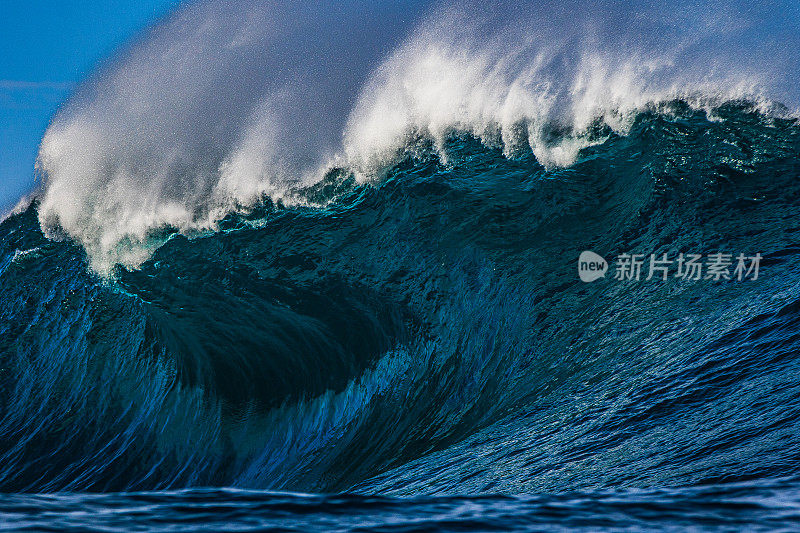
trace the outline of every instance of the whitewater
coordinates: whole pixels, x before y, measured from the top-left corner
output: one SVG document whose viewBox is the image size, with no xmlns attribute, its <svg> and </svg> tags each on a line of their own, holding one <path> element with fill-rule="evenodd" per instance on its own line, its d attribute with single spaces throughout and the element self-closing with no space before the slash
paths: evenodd
<svg viewBox="0 0 800 533">
<path fill-rule="evenodd" d="M 716 8 L 692 3 L 678 4 L 668 13 L 654 6 L 599 2 L 587 3 L 462 3 L 440 6 L 364 2 L 311 8 L 298 2 L 249 3 L 199 2 L 185 7 L 130 47 L 81 87 L 55 118 L 43 139 L 37 167 L 42 177 L 40 221 L 50 237 L 62 230 L 86 247 L 95 269 L 104 274 L 116 263 L 135 267 L 147 258 L 154 245 L 149 236 L 166 226 L 187 233 L 211 228 L 230 211 L 253 204 L 263 195 L 295 204 L 294 187 L 319 181 L 327 169 L 346 166 L 362 181 L 374 180 L 406 147 L 413 136 L 429 137 L 440 149 L 449 131 L 466 131 L 503 148 L 507 156 L 528 148 L 545 167 L 566 166 L 575 161 L 579 150 L 598 140 L 590 135 L 601 124 L 623 134 L 638 111 L 679 97 L 702 108 L 744 97 L 767 107 L 774 101 L 797 110 L 796 69 L 786 70 L 799 45 L 790 23 L 778 50 L 771 41 L 762 42 L 754 25 L 771 23 L 769 5 L 758 9 L 747 3 Z"/>
<path fill-rule="evenodd" d="M 799 368 L 800 96 L 800 7 L 792 2 L 676 2 L 668 8 L 649 2 L 351 2 L 345 5 L 210 0 L 184 4 L 101 65 L 56 112 L 41 142 L 34 189 L 0 224 L 0 515 L 19 529 L 140 530 L 481 530 L 767 530 L 796 528 L 800 515 L 800 395 Z M 579 280 L 578 257 L 588 249 L 603 257 L 741 254 L 762 257 L 758 277 L 698 278 Z"/>
</svg>

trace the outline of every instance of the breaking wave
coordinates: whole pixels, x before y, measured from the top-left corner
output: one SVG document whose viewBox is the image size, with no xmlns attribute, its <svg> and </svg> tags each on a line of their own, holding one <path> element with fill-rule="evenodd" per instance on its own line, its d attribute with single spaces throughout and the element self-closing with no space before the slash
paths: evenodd
<svg viewBox="0 0 800 533">
<path fill-rule="evenodd" d="M 378 180 L 417 136 L 431 139 L 445 160 L 444 141 L 452 130 L 470 133 L 511 156 L 527 149 L 546 167 L 571 165 L 582 149 L 603 140 L 606 130 L 624 134 L 639 113 L 678 98 L 707 110 L 726 101 L 746 99 L 767 110 L 780 101 L 792 111 L 798 102 L 796 71 L 787 67 L 799 50 L 795 20 L 766 5 L 681 2 L 668 11 L 645 2 L 567 2 L 552 6 L 545 2 L 463 2 L 441 5 L 357 1 L 344 6 L 309 6 L 301 2 L 246 2 L 206 1 L 187 6 L 150 31 L 86 83 L 54 119 L 43 140 L 37 166 L 43 178 L 39 219 L 50 237 L 65 233 L 85 246 L 95 270 L 106 274 L 116 262 L 134 267 L 149 257 L 167 227 L 188 234 L 215 229 L 227 213 L 258 203 L 263 196 L 289 204 L 305 201 L 293 191 L 320 180 L 331 168 L 348 168 L 362 181 Z"/>
</svg>

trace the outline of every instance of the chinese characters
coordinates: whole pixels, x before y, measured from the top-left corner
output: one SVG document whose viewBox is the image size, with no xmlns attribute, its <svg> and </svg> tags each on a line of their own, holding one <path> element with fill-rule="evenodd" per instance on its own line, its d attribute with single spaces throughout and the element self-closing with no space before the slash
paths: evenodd
<svg viewBox="0 0 800 533">
<path fill-rule="evenodd" d="M 659 256 L 652 254 L 648 257 L 643 254 L 632 254 L 624 253 L 618 255 L 614 264 L 615 270 L 614 279 L 623 281 L 628 280 L 634 281 L 658 279 L 664 281 L 674 278 L 692 281 L 709 280 L 715 281 L 726 280 L 733 280 L 742 281 L 746 279 L 757 280 L 759 275 L 759 268 L 762 257 L 760 252 L 751 257 L 741 253 L 737 255 L 721 253 L 711 253 L 704 257 L 702 254 L 687 254 L 681 253 L 676 257 L 670 257 L 666 253 Z"/>
</svg>

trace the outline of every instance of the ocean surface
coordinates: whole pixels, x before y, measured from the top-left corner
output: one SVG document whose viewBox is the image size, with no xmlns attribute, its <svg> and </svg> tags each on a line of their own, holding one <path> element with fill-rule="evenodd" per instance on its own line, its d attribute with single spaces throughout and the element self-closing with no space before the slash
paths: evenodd
<svg viewBox="0 0 800 533">
<path fill-rule="evenodd" d="M 772 49 L 756 25 L 738 24 L 736 1 L 709 20 L 654 15 L 650 3 L 597 1 L 594 10 L 570 12 L 570 5 L 501 2 L 486 11 L 377 3 L 317 7 L 209 0 L 187 4 L 101 67 L 58 111 L 42 141 L 33 193 L 0 222 L 0 531 L 764 531 L 800 529 L 800 128 L 796 91 L 796 4 L 771 13 L 770 27 L 787 30 L 781 49 Z M 580 271 L 579 257 L 588 250 L 596 264 Z"/>
</svg>

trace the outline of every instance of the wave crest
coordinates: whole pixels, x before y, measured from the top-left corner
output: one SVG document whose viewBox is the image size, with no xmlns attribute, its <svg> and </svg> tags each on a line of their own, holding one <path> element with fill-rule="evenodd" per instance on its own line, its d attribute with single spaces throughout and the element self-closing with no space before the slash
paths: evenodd
<svg viewBox="0 0 800 533">
<path fill-rule="evenodd" d="M 87 83 L 54 120 L 42 142 L 37 168 L 45 177 L 39 219 L 51 237 L 61 230 L 85 246 L 95 270 L 106 274 L 116 262 L 135 268 L 159 245 L 152 232 L 168 226 L 184 232 L 212 229 L 227 212 L 265 196 L 297 202 L 293 189 L 319 180 L 332 165 L 352 168 L 362 180 L 373 178 L 408 146 L 409 136 L 430 136 L 445 158 L 444 139 L 453 130 L 465 131 L 503 147 L 507 156 L 527 147 L 547 167 L 572 165 L 581 149 L 603 140 L 603 132 L 625 133 L 637 111 L 680 97 L 706 107 L 734 99 L 796 103 L 796 73 L 785 68 L 798 49 L 797 17 L 778 21 L 770 9 L 733 2 L 714 7 L 714 16 L 681 17 L 681 11 L 698 12 L 698 6 L 683 1 L 671 13 L 657 11 L 646 2 L 562 3 L 554 7 L 538 1 L 485 4 L 467 1 L 434 10 L 419 21 L 408 13 L 426 13 L 428 3 L 359 2 L 346 6 L 306 6 L 299 2 L 274 3 L 207 1 L 185 7 Z M 783 28 L 782 52 L 775 52 L 763 28 Z M 712 10 L 711 4 L 699 6 L 701 13 Z"/>
</svg>

